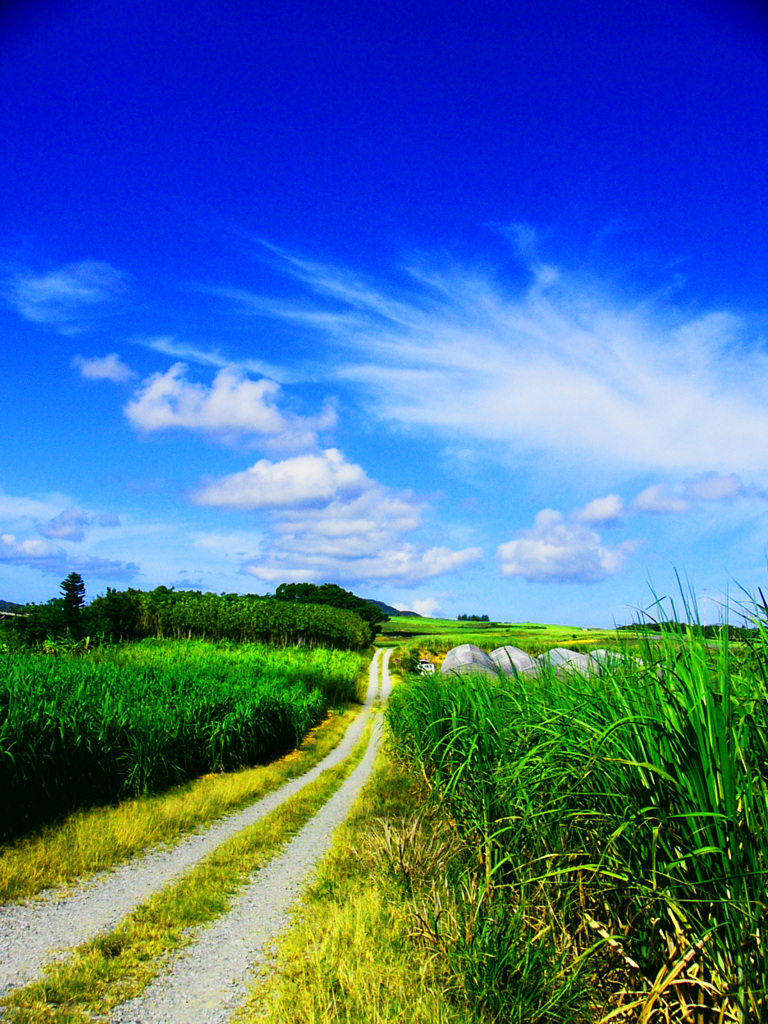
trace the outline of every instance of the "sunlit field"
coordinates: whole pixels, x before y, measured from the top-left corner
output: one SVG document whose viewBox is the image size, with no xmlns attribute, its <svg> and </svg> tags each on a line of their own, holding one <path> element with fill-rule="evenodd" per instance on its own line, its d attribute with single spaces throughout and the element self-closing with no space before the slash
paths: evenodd
<svg viewBox="0 0 768 1024">
<path fill-rule="evenodd" d="M 766 943 L 768 828 L 768 635 L 762 625 L 750 644 L 729 642 L 726 630 L 715 643 L 696 628 L 663 631 L 659 639 L 640 638 L 621 660 L 587 676 L 566 671 L 504 677 L 407 674 L 391 699 L 388 716 L 398 756 L 421 777 L 473 853 L 458 876 L 433 879 L 423 896 L 422 931 L 490 1019 L 524 1021 L 596 1021 L 613 1012 L 615 1020 L 744 1021 L 765 1019 L 768 954 Z M 489 629 L 486 650 L 498 643 L 500 634 Z"/>
<path fill-rule="evenodd" d="M 555 646 L 565 646 L 580 650 L 610 646 L 633 641 L 633 637 L 627 634 L 620 639 L 614 630 L 595 629 L 545 624 L 484 622 L 426 618 L 392 617 L 384 626 L 378 642 L 395 646 L 405 645 L 432 656 L 439 662 L 444 654 L 453 647 L 467 642 L 488 650 L 505 645 L 517 646 L 536 655 Z"/>
<path fill-rule="evenodd" d="M 362 656 L 354 652 L 188 642 L 147 642 L 104 648 L 80 658 L 10 653 L 0 654 L 0 796 L 4 834 L 13 834 L 74 808 L 161 789 L 194 776 L 266 762 L 293 748 L 332 706 L 355 700 Z"/>
</svg>

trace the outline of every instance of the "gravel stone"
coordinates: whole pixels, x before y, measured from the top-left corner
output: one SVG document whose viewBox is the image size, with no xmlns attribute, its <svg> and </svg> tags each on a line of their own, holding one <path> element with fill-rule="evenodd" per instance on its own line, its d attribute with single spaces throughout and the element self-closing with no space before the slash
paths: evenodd
<svg viewBox="0 0 768 1024">
<path fill-rule="evenodd" d="M 338 790 L 303 829 L 296 835 L 282 854 L 254 875 L 252 881 L 239 892 L 230 911 L 200 931 L 196 941 L 171 959 L 168 968 L 152 982 L 142 994 L 118 1007 L 111 1019 L 113 1024 L 223 1024 L 247 997 L 249 985 L 271 965 L 273 940 L 288 926 L 290 909 L 309 880 L 315 867 L 329 846 L 333 830 L 341 824 L 370 773 L 380 744 L 381 720 L 375 726 L 363 760 Z M 382 700 L 388 697 L 391 687 L 388 665 L 391 649 L 384 653 Z M 378 656 L 371 665 L 371 673 L 377 666 Z"/>
<path fill-rule="evenodd" d="M 39 978 L 46 963 L 66 957 L 72 948 L 114 928 L 120 920 L 155 893 L 178 878 L 230 837 L 263 817 L 315 779 L 325 770 L 343 761 L 358 741 L 379 688 L 378 668 L 381 652 L 377 651 L 369 668 L 369 685 L 363 711 L 350 726 L 339 745 L 312 769 L 247 807 L 189 835 L 171 849 L 159 848 L 128 861 L 113 870 L 101 872 L 73 890 L 50 890 L 27 902 L 0 905 L 0 997 L 12 989 L 29 983 Z"/>
</svg>

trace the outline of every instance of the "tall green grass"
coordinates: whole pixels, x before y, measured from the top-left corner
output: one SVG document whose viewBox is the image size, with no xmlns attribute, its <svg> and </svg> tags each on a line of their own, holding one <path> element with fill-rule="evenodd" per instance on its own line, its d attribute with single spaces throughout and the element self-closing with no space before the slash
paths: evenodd
<svg viewBox="0 0 768 1024">
<path fill-rule="evenodd" d="M 330 704 L 354 700 L 361 656 L 349 652 L 215 647 L 203 644 L 140 644 L 79 659 L 10 654 L 0 655 L 0 835 L 13 836 L 76 807 L 165 788 L 188 777 L 265 762 L 293 747 L 323 716 Z"/>
<path fill-rule="evenodd" d="M 631 657 L 592 676 L 549 672 L 539 678 L 411 677 L 393 693 L 388 717 L 400 753 L 422 772 L 465 836 L 476 845 L 480 867 L 473 927 L 453 951 L 457 965 L 476 974 L 475 990 L 500 1019 L 563 1020 L 575 989 L 590 989 L 603 1007 L 591 1019 L 613 1010 L 621 1020 L 768 1020 L 768 886 L 768 638 L 762 628 L 750 649 L 730 644 L 726 629 L 714 646 L 695 626 L 664 632 L 658 642 L 644 640 L 641 664 Z M 554 990 L 561 993 L 560 1010 L 546 1003 Z"/>
</svg>

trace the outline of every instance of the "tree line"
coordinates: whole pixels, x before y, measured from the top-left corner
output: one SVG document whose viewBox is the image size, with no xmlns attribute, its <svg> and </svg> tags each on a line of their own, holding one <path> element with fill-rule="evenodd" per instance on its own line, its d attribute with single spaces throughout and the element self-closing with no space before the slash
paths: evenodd
<svg viewBox="0 0 768 1024">
<path fill-rule="evenodd" d="M 282 584 L 275 595 L 219 594 L 159 586 L 152 591 L 107 589 L 106 593 L 85 604 L 85 587 L 80 575 L 72 572 L 61 584 L 61 596 L 42 604 L 24 605 L 21 614 L 0 621 L 0 637 L 16 646 L 37 647 L 53 639 L 98 642 L 120 642 L 150 637 L 262 643 L 358 650 L 369 645 L 386 615 L 379 608 L 334 585 Z"/>
</svg>

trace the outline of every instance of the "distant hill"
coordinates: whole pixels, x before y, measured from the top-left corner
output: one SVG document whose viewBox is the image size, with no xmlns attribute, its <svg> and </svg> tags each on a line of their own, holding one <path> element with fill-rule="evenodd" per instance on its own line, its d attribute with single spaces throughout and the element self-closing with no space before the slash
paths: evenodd
<svg viewBox="0 0 768 1024">
<path fill-rule="evenodd" d="M 23 605 L 11 602 L 0 600 L 0 611 L 11 612 L 17 612 L 22 610 Z"/>
<path fill-rule="evenodd" d="M 411 617 L 421 618 L 422 616 L 413 611 L 405 610 L 399 610 L 380 601 L 372 599 L 364 599 L 378 607 L 390 616 Z"/>
</svg>

